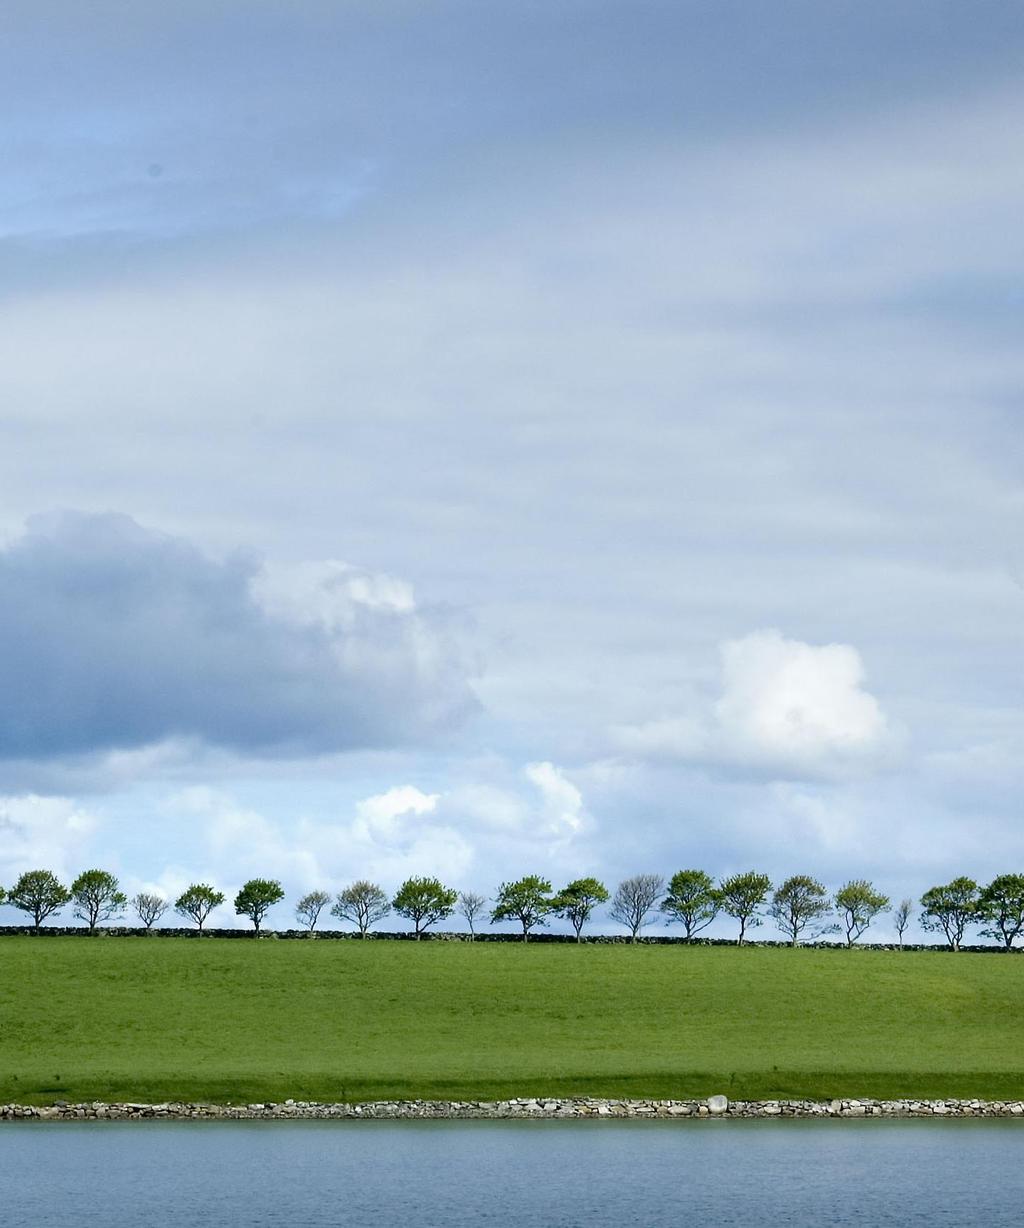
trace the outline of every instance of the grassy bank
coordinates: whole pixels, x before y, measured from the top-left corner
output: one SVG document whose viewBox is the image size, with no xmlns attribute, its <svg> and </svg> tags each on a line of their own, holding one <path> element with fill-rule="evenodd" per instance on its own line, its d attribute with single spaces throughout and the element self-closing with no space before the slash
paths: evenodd
<svg viewBox="0 0 1024 1228">
<path fill-rule="evenodd" d="M 523 1094 L 687 1097 L 723 1091 L 735 1098 L 878 1096 L 1018 1098 L 1024 1096 L 1024 965 L 1017 959 L 959 954 L 666 947 L 606 947 L 157 940 L 0 938 L 0 1100 L 42 1104 L 56 1099 L 249 1101 L 282 1099 L 497 1098 Z"/>
</svg>

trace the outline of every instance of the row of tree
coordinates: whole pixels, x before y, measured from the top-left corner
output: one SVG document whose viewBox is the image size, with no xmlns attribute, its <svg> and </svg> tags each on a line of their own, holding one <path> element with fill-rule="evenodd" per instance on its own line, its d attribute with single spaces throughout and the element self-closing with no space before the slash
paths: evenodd
<svg viewBox="0 0 1024 1228">
<path fill-rule="evenodd" d="M 556 893 L 547 879 L 533 875 L 502 884 L 493 902 L 473 892 L 460 892 L 431 877 L 409 877 L 392 898 L 377 884 L 359 879 L 332 898 L 324 891 L 310 891 L 295 903 L 295 918 L 312 933 L 327 905 L 331 916 L 355 926 L 362 938 L 392 911 L 413 924 L 415 936 L 460 912 L 473 937 L 480 920 L 519 922 L 525 943 L 532 932 L 556 916 L 570 923 L 578 941 L 596 909 L 607 903 L 610 918 L 628 929 L 633 940 L 659 916 L 682 926 L 686 941 L 692 940 L 723 913 L 738 922 L 737 944 L 743 945 L 749 931 L 770 917 L 792 944 L 833 934 L 843 935 L 849 947 L 859 940 L 879 915 L 891 911 L 900 947 L 914 912 L 913 900 L 905 899 L 896 906 L 868 880 L 850 880 L 831 896 L 819 881 L 807 875 L 793 875 L 775 889 L 767 875 L 751 870 L 716 882 L 703 870 L 681 870 L 667 882 L 656 874 L 638 874 L 621 881 L 613 896 L 596 877 L 575 879 Z M 132 910 L 148 930 L 172 907 L 161 895 L 142 892 L 128 899 L 114 874 L 94 868 L 81 873 L 68 888 L 49 870 L 26 871 L 9 891 L 0 888 L 0 899 L 30 915 L 36 928 L 67 905 L 92 930 Z M 920 898 L 921 928 L 942 932 L 952 950 L 958 950 L 971 924 L 1009 949 L 1024 929 L 1024 875 L 1006 874 L 983 886 L 964 876 L 930 889 Z M 234 898 L 235 914 L 249 918 L 258 937 L 269 910 L 286 896 L 278 880 L 256 878 L 245 883 Z M 173 903 L 174 910 L 202 931 L 213 910 L 227 897 L 207 883 L 191 884 Z"/>
</svg>

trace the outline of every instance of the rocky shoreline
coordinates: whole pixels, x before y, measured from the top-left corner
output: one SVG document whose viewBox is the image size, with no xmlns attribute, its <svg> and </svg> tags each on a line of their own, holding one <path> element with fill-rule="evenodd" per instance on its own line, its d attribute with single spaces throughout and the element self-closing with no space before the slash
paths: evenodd
<svg viewBox="0 0 1024 1228">
<path fill-rule="evenodd" d="M 412 1100 L 357 1103 L 321 1103 L 287 1100 L 282 1102 L 239 1105 L 215 1105 L 199 1103 L 69 1103 L 60 1101 L 48 1106 L 0 1105 L 0 1120 L 80 1121 L 85 1120 L 433 1120 L 706 1119 L 992 1117 L 1024 1118 L 1024 1102 L 969 1099 L 921 1100 L 840 1099 L 822 1102 L 801 1100 L 731 1101 L 724 1096 L 712 1096 L 703 1100 L 668 1100 L 573 1098 L 524 1098 L 492 1102 Z"/>
</svg>

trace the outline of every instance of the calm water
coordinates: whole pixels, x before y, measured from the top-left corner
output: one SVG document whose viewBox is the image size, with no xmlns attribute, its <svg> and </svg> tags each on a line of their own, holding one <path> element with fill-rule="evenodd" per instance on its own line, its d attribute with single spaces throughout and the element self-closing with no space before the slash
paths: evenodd
<svg viewBox="0 0 1024 1228">
<path fill-rule="evenodd" d="M 411 1228 L 518 1225 L 534 1228 L 606 1225 L 856 1225 L 860 1226 L 1019 1225 L 1024 1221 L 1024 1122 L 637 1123 L 551 1123 L 300 1123 L 4 1124 L 0 1129 L 0 1201 L 3 1223 L 35 1226 L 101 1222 L 105 1227 L 246 1228 L 251 1225 L 402 1225 Z"/>
</svg>

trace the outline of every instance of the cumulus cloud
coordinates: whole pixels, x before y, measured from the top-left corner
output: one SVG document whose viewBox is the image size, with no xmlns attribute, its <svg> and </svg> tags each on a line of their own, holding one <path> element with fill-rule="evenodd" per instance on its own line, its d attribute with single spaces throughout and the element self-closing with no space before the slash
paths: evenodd
<svg viewBox="0 0 1024 1228">
<path fill-rule="evenodd" d="M 896 752 L 901 738 L 873 695 L 864 689 L 864 669 L 858 650 L 847 644 L 813 645 L 784 637 L 779 631 L 770 628 L 721 645 L 721 693 L 710 712 L 673 717 L 619 729 L 615 739 L 622 750 L 643 757 L 715 763 L 780 778 L 835 776 L 878 768 Z"/>
<path fill-rule="evenodd" d="M 186 540 L 147 530 L 125 515 L 64 513 L 30 520 L 26 532 L 0 552 L 0 689 L 6 698 L 0 717 L 0 758 L 23 759 L 126 750 L 182 738 L 256 754 L 313 753 L 402 744 L 428 738 L 460 721 L 476 707 L 458 626 L 444 612 L 420 608 L 403 582 L 334 562 L 275 570 L 244 554 L 214 561 Z"/>
<path fill-rule="evenodd" d="M 539 825 L 547 835 L 565 838 L 570 838 L 580 832 L 584 825 L 585 815 L 582 792 L 566 776 L 563 771 L 549 761 L 528 764 L 524 770 L 525 778 L 536 787 L 540 794 Z"/>
<path fill-rule="evenodd" d="M 167 867 L 153 881 L 168 896 L 199 876 L 222 886 L 256 875 L 280 878 L 291 893 L 317 888 L 335 891 L 354 878 L 371 878 L 391 891 L 409 875 L 435 875 L 454 886 L 485 888 L 507 871 L 509 863 L 540 865 L 551 873 L 572 870 L 567 858 L 590 823 L 582 792 L 555 763 L 544 761 L 527 764 L 504 785 L 475 782 L 444 792 L 429 792 L 407 782 L 358 799 L 334 821 L 320 814 L 282 818 L 240 801 L 231 791 L 198 784 L 181 790 L 162 803 L 163 818 L 183 831 L 191 827 L 196 837 L 187 873 L 179 866 Z M 226 905 L 217 924 L 235 924 Z"/>
<path fill-rule="evenodd" d="M 66 879 L 81 870 L 86 850 L 97 827 L 97 817 L 68 797 L 27 795 L 0 797 L 0 881 L 7 885 L 28 869 L 48 868 Z"/>
<path fill-rule="evenodd" d="M 357 801 L 354 812 L 334 823 L 305 816 L 286 822 L 269 818 L 258 809 L 242 804 L 229 792 L 200 785 L 180 791 L 163 807 L 168 815 L 184 814 L 200 820 L 204 855 L 212 871 L 236 880 L 255 875 L 279 877 L 295 889 L 334 888 L 358 876 L 380 880 L 389 889 L 412 874 L 433 874 L 458 882 L 470 866 L 473 854 L 469 842 L 436 812 L 440 795 L 428 794 L 411 785 L 401 785 Z"/>
</svg>

